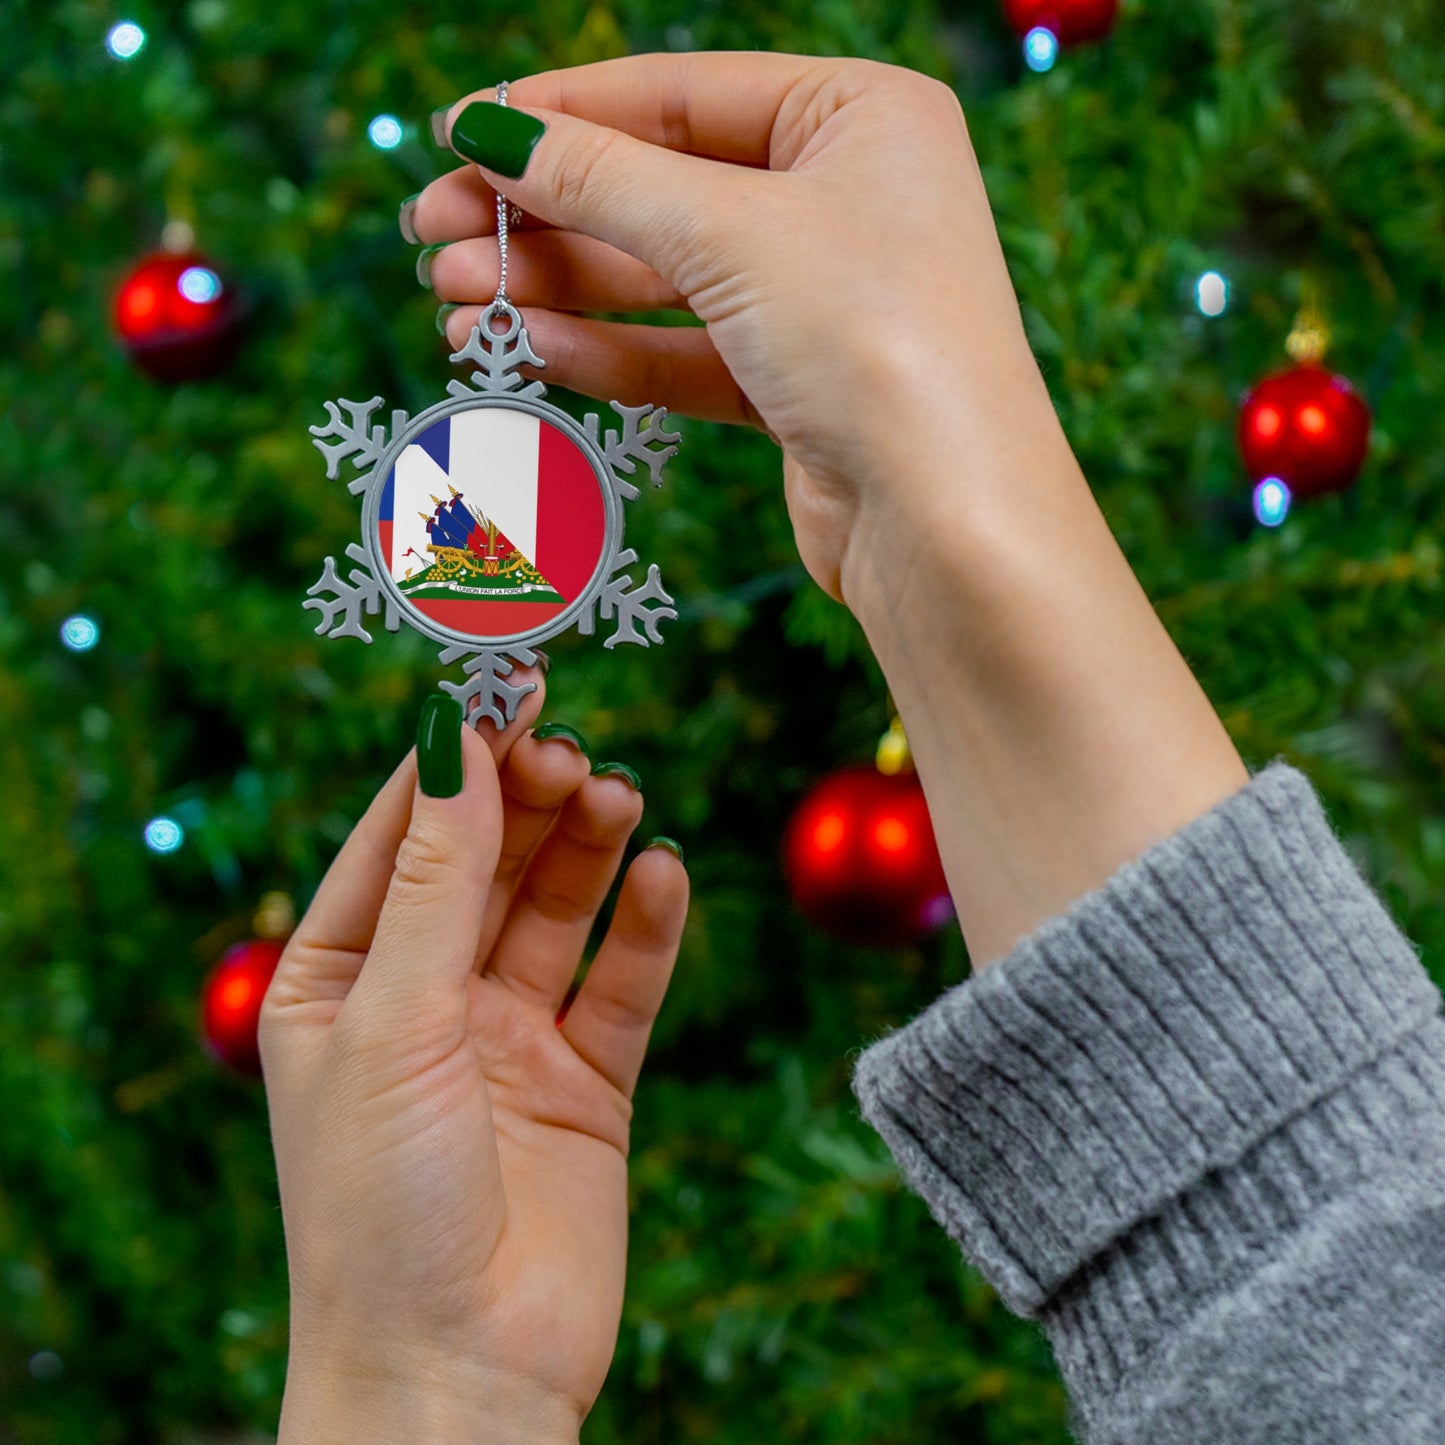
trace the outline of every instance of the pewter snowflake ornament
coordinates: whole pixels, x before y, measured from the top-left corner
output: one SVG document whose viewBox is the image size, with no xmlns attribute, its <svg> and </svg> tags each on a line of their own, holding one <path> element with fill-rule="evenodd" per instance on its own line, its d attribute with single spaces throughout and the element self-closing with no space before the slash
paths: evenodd
<svg viewBox="0 0 1445 1445">
<path fill-rule="evenodd" d="M 468 344 L 450 360 L 477 366 L 467 381 L 451 380 L 447 398 L 413 418 L 393 409 L 389 429 L 370 420 L 384 400 L 327 402 L 328 425 L 309 429 L 334 481 L 347 460 L 359 474 L 346 485 L 362 497 L 361 544 L 348 545 L 345 556 L 356 564 L 343 579 L 332 556 L 302 606 L 320 613 L 316 634 L 373 641 L 361 618 L 383 614 L 386 630 L 397 631 L 402 621 L 443 646 L 442 664 L 462 662 L 466 680 L 438 685 L 460 701 L 469 725 L 487 717 L 501 730 L 536 685 L 507 682 L 516 665 L 535 664 L 535 646 L 573 626 L 591 636 L 599 619 L 616 627 L 603 645 L 661 643 L 660 622 L 677 616 L 654 563 L 638 586 L 629 571 L 638 555 L 623 546 L 623 504 L 640 495 L 630 478 L 644 465 L 656 488 L 682 438 L 665 428 L 666 408 L 612 404 L 622 428 L 602 433 L 598 415 L 587 415 L 582 425 L 543 399 L 545 386 L 520 374 L 523 364 L 543 369 L 516 308 L 500 298 L 474 325 Z"/>
</svg>

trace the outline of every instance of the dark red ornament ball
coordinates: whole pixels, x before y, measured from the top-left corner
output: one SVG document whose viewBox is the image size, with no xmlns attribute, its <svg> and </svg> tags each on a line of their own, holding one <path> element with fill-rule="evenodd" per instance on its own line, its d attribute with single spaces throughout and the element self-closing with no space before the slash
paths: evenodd
<svg viewBox="0 0 1445 1445">
<path fill-rule="evenodd" d="M 1061 47 L 1100 40 L 1111 31 L 1117 16 L 1118 0 L 1004 0 L 1005 16 L 1011 27 L 1022 39 L 1039 26 L 1053 32 Z"/>
<path fill-rule="evenodd" d="M 162 252 L 146 257 L 124 278 L 115 296 L 114 319 L 117 335 L 130 356 L 155 379 L 170 382 L 204 379 L 222 369 L 233 356 L 241 313 L 233 291 L 207 259 L 196 253 Z"/>
<path fill-rule="evenodd" d="M 1371 412 L 1347 379 L 1315 363 L 1304 363 L 1263 379 L 1243 400 L 1237 434 L 1244 463 L 1255 483 L 1272 476 L 1283 480 L 1295 497 L 1308 497 L 1347 490 L 1357 480 L 1367 452 L 1371 426 Z"/>
<path fill-rule="evenodd" d="M 886 775 L 869 765 L 840 770 L 819 782 L 803 800 L 789 823 L 784 842 L 784 868 L 792 897 L 803 914 L 819 928 L 846 941 L 881 946 L 905 945 L 936 930 L 955 916 L 922 789 L 914 772 Z"/>
<path fill-rule="evenodd" d="M 202 1009 L 202 1036 L 211 1055 L 242 1074 L 260 1078 L 261 1066 L 258 1039 L 258 1023 L 262 1003 L 285 946 L 277 940 L 251 940 L 230 948 L 207 978 L 203 988 Z"/>
</svg>

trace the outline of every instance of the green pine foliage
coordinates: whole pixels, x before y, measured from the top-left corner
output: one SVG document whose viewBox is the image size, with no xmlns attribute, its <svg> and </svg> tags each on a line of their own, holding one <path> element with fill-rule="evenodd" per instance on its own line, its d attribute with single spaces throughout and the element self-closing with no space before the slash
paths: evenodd
<svg viewBox="0 0 1445 1445">
<path fill-rule="evenodd" d="M 807 8 L 750 0 L 553 0 L 553 4 L 138 2 L 147 47 L 125 64 L 103 48 L 118 12 L 93 0 L 9 0 L 0 29 L 0 790 L 0 1441 L 17 1445 L 149 1445 L 274 1432 L 286 1367 L 285 1256 L 262 1089 L 213 1065 L 197 1041 L 200 982 L 270 888 L 305 902 L 350 826 L 406 747 L 437 672 L 434 648 L 408 631 L 365 645 L 321 640 L 300 604 L 322 561 L 358 537 L 358 503 L 325 474 L 308 432 L 328 398 L 378 395 L 415 413 L 440 397 L 450 370 L 394 219 L 398 203 L 446 166 L 426 138 L 427 113 L 468 90 L 540 69 L 655 49 L 754 48 L 874 56 L 945 77 L 962 97 L 1034 346 L 1081 462 L 1123 549 L 1252 768 L 1282 754 L 1311 774 L 1350 847 L 1438 978 L 1445 977 L 1445 638 L 1439 625 L 1445 398 L 1445 92 L 1429 0 L 1182 0 L 1127 4 L 1113 38 L 1031 75 L 990 0 L 826 0 Z M 649 800 L 640 838 L 664 831 L 686 842 L 696 904 L 635 1105 L 629 1289 L 616 1361 L 583 1436 L 590 1444 L 1067 1440 L 1064 1394 L 1039 1330 L 1008 1315 L 901 1180 L 847 1089 L 855 1052 L 968 975 L 958 930 L 899 952 L 856 950 L 820 938 L 790 910 L 776 855 L 787 814 L 812 779 L 867 754 L 888 721 L 884 684 L 851 617 L 815 589 L 797 563 L 770 444 L 742 432 L 690 422 L 668 486 L 629 508 L 628 537 L 681 601 L 664 652 L 558 641 L 546 715 L 580 727 L 598 756 L 639 764 Z M 1232 436 L 1242 390 L 1286 361 L 1281 346 L 1308 282 L 1334 325 L 1330 362 L 1357 381 L 1377 419 L 1359 487 L 1259 528 Z M 111 338 L 109 297 L 170 216 L 191 222 L 200 247 L 253 301 L 252 328 L 222 377 L 168 388 L 136 372 Z M 1194 278 L 1213 266 L 1232 281 L 1231 309 L 1213 321 L 1193 309 Z M 189 830 L 178 853 L 150 854 L 141 830 L 163 812 Z M 67 653 L 58 629 L 76 611 L 101 624 L 94 652 Z M 411 135 L 388 154 L 366 141 L 378 112 L 400 115 Z"/>
</svg>

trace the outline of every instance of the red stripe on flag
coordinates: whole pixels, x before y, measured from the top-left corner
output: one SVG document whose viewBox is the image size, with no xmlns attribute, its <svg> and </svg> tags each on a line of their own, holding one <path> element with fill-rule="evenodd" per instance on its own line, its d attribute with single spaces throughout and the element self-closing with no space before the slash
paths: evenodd
<svg viewBox="0 0 1445 1445">
<path fill-rule="evenodd" d="M 394 524 L 391 519 L 377 521 L 377 530 L 383 564 L 389 573 L 392 567 L 392 543 Z"/>
<path fill-rule="evenodd" d="M 583 592 L 599 564 L 605 540 L 605 508 L 598 478 L 584 452 L 558 428 L 542 420 L 539 424 L 537 552 L 534 565 L 569 604 Z"/>
<path fill-rule="evenodd" d="M 564 609 L 565 604 L 550 602 L 444 599 L 414 599 L 412 605 L 427 617 L 444 626 L 480 638 L 500 639 L 527 632 L 549 621 Z"/>
</svg>

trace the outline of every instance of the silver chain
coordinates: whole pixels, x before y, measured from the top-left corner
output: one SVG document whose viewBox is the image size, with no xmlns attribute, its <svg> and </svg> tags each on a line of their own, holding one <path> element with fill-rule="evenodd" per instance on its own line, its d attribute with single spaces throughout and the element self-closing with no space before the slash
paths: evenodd
<svg viewBox="0 0 1445 1445">
<path fill-rule="evenodd" d="M 497 228 L 500 262 L 499 285 L 488 315 L 495 315 L 510 304 L 507 292 L 509 226 L 509 202 L 501 192 L 497 193 Z M 497 104 L 506 107 L 509 82 L 503 81 L 497 85 Z M 513 225 L 520 222 L 521 212 L 517 207 L 510 207 Z"/>
</svg>

